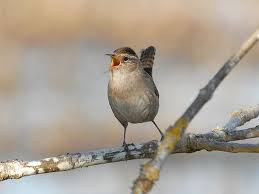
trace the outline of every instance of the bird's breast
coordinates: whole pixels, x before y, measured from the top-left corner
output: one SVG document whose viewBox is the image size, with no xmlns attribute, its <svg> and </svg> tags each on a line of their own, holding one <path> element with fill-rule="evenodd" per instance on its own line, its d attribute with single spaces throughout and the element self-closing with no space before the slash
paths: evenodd
<svg viewBox="0 0 259 194">
<path fill-rule="evenodd" d="M 159 102 L 157 97 L 152 87 L 150 87 L 146 82 L 149 80 L 143 80 L 143 77 L 141 75 L 132 73 L 133 74 L 128 75 L 114 76 L 110 79 L 108 89 L 108 93 L 110 105 L 120 114 L 120 116 L 129 122 L 134 123 L 138 123 L 153 120 L 156 115 L 158 111 Z"/>
</svg>

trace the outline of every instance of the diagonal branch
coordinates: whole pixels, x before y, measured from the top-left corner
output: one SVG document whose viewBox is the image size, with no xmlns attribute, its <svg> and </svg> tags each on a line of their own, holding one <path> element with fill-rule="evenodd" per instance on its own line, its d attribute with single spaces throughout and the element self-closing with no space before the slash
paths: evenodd
<svg viewBox="0 0 259 194">
<path fill-rule="evenodd" d="M 151 141 L 141 144 L 129 145 L 129 154 L 121 147 L 98 150 L 86 153 L 81 153 L 67 154 L 49 158 L 32 161 L 27 161 L 15 160 L 3 162 L 0 163 L 0 181 L 11 179 L 17 179 L 22 177 L 46 173 L 65 171 L 85 167 L 109 163 L 136 159 L 151 158 L 153 157 L 157 149 L 158 145 L 158 141 Z M 187 134 L 179 141 L 173 154 L 180 153 L 190 153 L 202 150 L 213 151 L 238 152 L 259 153 L 259 144 L 241 144 L 229 142 L 230 141 L 240 140 L 259 137 L 259 126 L 255 127 L 236 131 L 236 130 L 229 132 L 222 131 L 218 132 L 213 131 L 205 134 Z"/>
<path fill-rule="evenodd" d="M 164 138 L 158 148 L 157 152 L 152 160 L 142 166 L 140 172 L 139 176 L 135 182 L 132 189 L 132 193 L 137 194 L 148 193 L 151 189 L 153 185 L 159 178 L 160 170 L 168 156 L 175 150 L 177 142 L 181 139 L 186 129 L 191 121 L 194 117 L 201 109 L 211 98 L 214 92 L 219 85 L 223 80 L 238 63 L 253 46 L 255 45 L 259 38 L 259 28 L 241 47 L 221 68 L 209 82 L 205 87 L 201 89 L 198 95 L 192 104 L 188 108 L 182 116 L 177 120 L 173 126 L 169 126 L 167 130 Z"/>
</svg>

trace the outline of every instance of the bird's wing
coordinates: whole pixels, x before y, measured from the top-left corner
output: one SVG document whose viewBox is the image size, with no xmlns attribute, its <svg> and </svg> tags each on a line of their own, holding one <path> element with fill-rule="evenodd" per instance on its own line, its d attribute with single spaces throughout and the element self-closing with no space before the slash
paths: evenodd
<svg viewBox="0 0 259 194">
<path fill-rule="evenodd" d="M 154 62 L 155 51 L 156 51 L 155 47 L 151 46 L 145 49 L 141 50 L 140 56 L 140 60 L 143 67 L 146 72 L 152 77 L 152 70 Z"/>
<path fill-rule="evenodd" d="M 152 88 L 154 93 L 155 93 L 155 94 L 159 99 L 159 93 L 157 88 L 151 75 L 146 71 L 143 72 L 143 77 L 147 82 L 150 87 L 148 88 Z"/>
</svg>

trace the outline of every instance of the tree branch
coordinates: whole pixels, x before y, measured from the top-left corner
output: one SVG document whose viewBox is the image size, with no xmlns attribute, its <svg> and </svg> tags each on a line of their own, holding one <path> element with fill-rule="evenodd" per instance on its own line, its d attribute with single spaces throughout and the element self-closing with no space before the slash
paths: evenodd
<svg viewBox="0 0 259 194">
<path fill-rule="evenodd" d="M 149 142 L 129 146 L 129 153 L 126 152 L 123 147 L 98 150 L 86 153 L 81 153 L 67 154 L 39 160 L 31 161 L 13 160 L 0 163 L 0 181 L 11 179 L 18 179 L 22 177 L 46 173 L 57 172 L 71 170 L 78 168 L 87 167 L 95 165 L 103 164 L 136 159 L 153 158 L 158 146 L 158 141 L 149 141 Z M 259 144 L 251 144 L 227 143 L 230 141 L 240 140 L 259 137 L 259 126 L 254 127 L 237 131 L 235 130 L 230 132 L 220 131 L 214 131 L 204 134 L 187 134 L 179 141 L 173 154 L 180 153 L 189 153 L 202 150 L 213 151 L 238 152 L 259 153 Z"/>
<path fill-rule="evenodd" d="M 198 142 L 196 146 L 194 151 L 203 150 L 212 151 L 216 150 L 219 151 L 235 153 L 258 153 L 259 151 L 259 144 L 243 144 L 237 143 L 219 142 L 214 142 L 202 140 L 203 141 Z"/>
<path fill-rule="evenodd" d="M 237 127 L 241 126 L 252 119 L 257 118 L 259 114 L 259 104 L 253 107 L 244 108 L 240 110 L 233 113 L 232 114 L 230 119 L 223 128 L 224 130 L 228 130 L 230 131 L 236 128 Z"/>
<path fill-rule="evenodd" d="M 211 98 L 214 92 L 219 85 L 223 80 L 238 63 L 253 46 L 255 45 L 259 38 L 259 30 L 257 30 L 241 47 L 221 68 L 209 82 L 205 87 L 201 89 L 198 95 L 192 104 L 188 108 L 182 116 L 177 120 L 173 126 L 169 126 L 165 134 L 164 138 L 161 142 L 155 155 L 153 159 L 145 164 L 141 167 L 139 176 L 134 183 L 132 190 L 132 193 L 137 194 L 148 193 L 151 189 L 153 185 L 159 178 L 160 170 L 168 156 L 171 153 L 175 150 L 177 142 L 181 139 L 186 129 L 191 121 L 194 117 L 200 110 Z"/>
<path fill-rule="evenodd" d="M 249 128 L 242 130 L 233 130 L 227 131 L 229 130 L 223 130 L 215 129 L 211 132 L 206 134 L 198 135 L 194 135 L 198 138 L 210 139 L 216 141 L 223 142 L 223 141 L 227 142 L 232 141 L 242 140 L 259 137 L 259 125 L 253 128 Z"/>
</svg>

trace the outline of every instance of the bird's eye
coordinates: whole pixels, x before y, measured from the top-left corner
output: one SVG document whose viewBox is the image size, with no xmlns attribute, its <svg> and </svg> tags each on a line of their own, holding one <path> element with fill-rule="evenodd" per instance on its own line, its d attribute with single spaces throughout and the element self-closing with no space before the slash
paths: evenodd
<svg viewBox="0 0 259 194">
<path fill-rule="evenodd" d="M 128 57 L 124 57 L 123 61 L 124 59 L 124 63 L 125 62 L 129 60 L 129 58 Z"/>
</svg>

